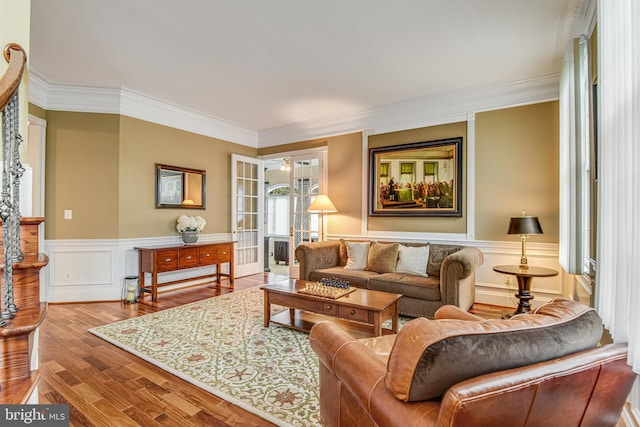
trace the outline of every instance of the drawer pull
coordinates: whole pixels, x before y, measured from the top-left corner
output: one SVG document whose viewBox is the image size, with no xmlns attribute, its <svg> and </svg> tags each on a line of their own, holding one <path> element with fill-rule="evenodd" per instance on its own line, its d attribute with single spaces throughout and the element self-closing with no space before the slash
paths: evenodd
<svg viewBox="0 0 640 427">
<path fill-rule="evenodd" d="M 332 308 L 332 306 L 331 305 L 327 305 L 327 310 L 331 310 Z"/>
<path fill-rule="evenodd" d="M 355 310 L 352 309 L 350 312 L 351 315 L 354 315 L 355 314 Z"/>
<path fill-rule="evenodd" d="M 207 253 L 206 252 L 205 257 L 210 257 L 210 255 L 211 254 Z"/>
<path fill-rule="evenodd" d="M 192 258 L 191 256 L 187 256 L 186 259 L 188 260 Z"/>
<path fill-rule="evenodd" d="M 225 251 L 221 253 L 224 255 L 225 255 L 228 253 Z"/>
<path fill-rule="evenodd" d="M 166 262 L 170 262 L 171 260 L 171 258 L 165 258 L 164 262 L 165 261 Z"/>
</svg>

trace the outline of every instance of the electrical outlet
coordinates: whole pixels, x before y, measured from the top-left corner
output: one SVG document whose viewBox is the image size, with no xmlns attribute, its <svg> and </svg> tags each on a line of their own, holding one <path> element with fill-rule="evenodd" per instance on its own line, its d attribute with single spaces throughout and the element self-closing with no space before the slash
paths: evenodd
<svg viewBox="0 0 640 427">
<path fill-rule="evenodd" d="M 71 278 L 71 272 L 67 271 L 66 273 L 65 271 L 65 279 L 70 280 Z"/>
<path fill-rule="evenodd" d="M 67 220 L 71 220 L 72 218 L 72 210 L 64 210 L 64 219 Z"/>
<path fill-rule="evenodd" d="M 505 284 L 507 285 L 511 285 L 511 277 L 509 276 L 505 276 Z"/>
</svg>

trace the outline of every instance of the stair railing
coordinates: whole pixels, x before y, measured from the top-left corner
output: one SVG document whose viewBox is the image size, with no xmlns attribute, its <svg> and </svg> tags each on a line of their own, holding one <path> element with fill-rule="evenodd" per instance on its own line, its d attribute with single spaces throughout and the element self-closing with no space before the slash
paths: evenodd
<svg viewBox="0 0 640 427">
<path fill-rule="evenodd" d="M 20 214 L 19 185 L 24 169 L 20 161 L 20 145 L 22 138 L 19 133 L 19 87 L 21 82 L 26 60 L 26 54 L 23 48 L 17 44 L 11 43 L 6 46 L 3 52 L 5 60 L 10 64 L 5 73 L 0 79 L 0 110 L 2 114 L 2 179 L 0 193 L 0 218 L 2 222 L 4 257 L 3 294 L 0 303 L 0 326 L 6 325 L 8 319 L 14 318 L 18 308 L 14 302 L 13 271 L 13 262 L 21 262 L 24 258 L 20 248 Z"/>
</svg>

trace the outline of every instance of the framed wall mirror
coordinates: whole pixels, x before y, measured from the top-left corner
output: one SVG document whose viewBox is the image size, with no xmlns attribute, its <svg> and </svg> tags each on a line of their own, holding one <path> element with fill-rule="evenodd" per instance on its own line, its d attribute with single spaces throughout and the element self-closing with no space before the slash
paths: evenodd
<svg viewBox="0 0 640 427">
<path fill-rule="evenodd" d="M 174 208 L 205 209 L 206 205 L 206 171 L 161 164 L 156 164 L 156 208 Z"/>
</svg>

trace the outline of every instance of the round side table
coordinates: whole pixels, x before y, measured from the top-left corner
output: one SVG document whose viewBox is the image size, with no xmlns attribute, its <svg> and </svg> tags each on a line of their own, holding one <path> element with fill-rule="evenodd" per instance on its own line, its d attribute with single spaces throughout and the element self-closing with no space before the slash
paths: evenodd
<svg viewBox="0 0 640 427">
<path fill-rule="evenodd" d="M 549 268 L 515 265 L 500 265 L 493 267 L 493 270 L 499 273 L 512 275 L 516 276 L 518 285 L 518 293 L 514 295 L 519 299 L 519 304 L 514 314 L 527 313 L 531 311 L 531 306 L 530 301 L 535 297 L 530 293 L 531 287 L 531 283 L 534 277 L 550 277 L 558 275 L 558 271 Z"/>
</svg>

